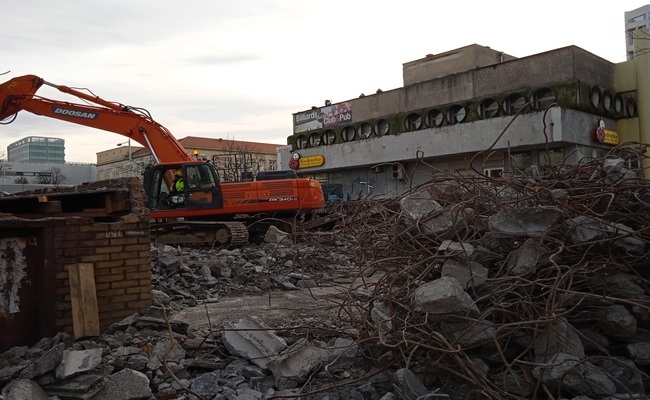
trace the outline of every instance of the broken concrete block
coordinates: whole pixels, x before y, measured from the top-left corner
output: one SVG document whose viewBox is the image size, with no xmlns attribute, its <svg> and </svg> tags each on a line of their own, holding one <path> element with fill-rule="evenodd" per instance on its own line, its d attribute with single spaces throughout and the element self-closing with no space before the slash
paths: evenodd
<svg viewBox="0 0 650 400">
<path fill-rule="evenodd" d="M 201 396 L 205 399 L 212 399 L 221 391 L 220 387 L 219 378 L 219 374 L 215 372 L 209 372 L 211 373 L 206 373 L 199 376 L 191 383 L 190 388 L 193 392 Z M 190 394 L 189 399 L 191 400 L 195 400 L 198 398 L 192 394 Z"/>
<path fill-rule="evenodd" d="M 438 279 L 424 284 L 417 288 L 414 293 L 414 303 L 416 307 L 425 312 L 440 315 L 478 316 L 479 310 L 469 294 L 465 292 L 463 287 L 457 279 L 449 277 L 443 277 Z"/>
<path fill-rule="evenodd" d="M 414 220 L 418 220 L 423 217 L 432 213 L 442 211 L 443 207 L 437 201 L 433 200 L 427 192 L 422 191 L 418 191 L 401 198 L 399 202 L 400 207 L 403 213 Z"/>
<path fill-rule="evenodd" d="M 507 271 L 509 275 L 522 275 L 537 270 L 540 266 L 551 263 L 548 259 L 549 251 L 538 238 L 529 238 L 522 243 L 518 248 L 510 252 L 506 258 L 505 265 Z"/>
<path fill-rule="evenodd" d="M 450 258 L 445 261 L 442 268 L 441 275 L 444 277 L 451 277 L 457 279 L 460 284 L 466 289 L 472 287 L 477 288 L 484 285 L 487 281 L 488 273 L 488 269 L 482 266 L 480 263 L 472 261 L 466 261 L 456 258 Z"/>
<path fill-rule="evenodd" d="M 488 217 L 488 227 L 491 232 L 496 234 L 512 236 L 539 236 L 545 234 L 548 229 L 561 222 L 564 214 L 562 210 L 553 206 L 539 206 L 537 207 L 515 208 L 503 209 Z"/>
<path fill-rule="evenodd" d="M 612 335 L 621 338 L 627 338 L 635 336 L 637 328 L 637 320 L 628 310 L 624 305 L 612 305 L 595 311 L 604 321 L 604 325 L 602 329 L 603 333 Z"/>
<path fill-rule="evenodd" d="M 323 348 L 323 363 L 324 367 L 330 374 L 333 373 L 348 370 L 357 360 L 357 355 L 360 349 L 359 345 L 354 339 L 343 337 L 338 337 L 326 347 Z M 320 342 L 316 342 L 317 346 Z"/>
<path fill-rule="evenodd" d="M 464 348 L 468 348 L 492 341 L 495 331 L 493 324 L 489 321 L 483 320 L 464 320 L 456 322 L 442 322 L 440 328 L 444 335 L 449 338 L 452 345 L 459 344 Z"/>
<path fill-rule="evenodd" d="M 43 386 L 43 389 L 51 396 L 57 396 L 64 399 L 78 399 L 83 400 L 90 399 L 100 390 L 104 387 L 106 381 L 104 376 L 97 374 L 80 374 L 82 375 L 75 376 L 66 380 L 57 382 L 53 384 Z"/>
<path fill-rule="evenodd" d="M 102 357 L 102 348 L 96 348 L 95 349 L 83 350 L 65 350 L 63 353 L 62 361 L 56 369 L 56 377 L 60 379 L 64 379 L 79 373 L 91 370 L 100 364 Z"/>
<path fill-rule="evenodd" d="M 2 393 L 2 398 L 14 400 L 48 400 L 49 398 L 48 394 L 34 381 L 29 379 L 16 379 L 3 388 Z"/>
<path fill-rule="evenodd" d="M 548 326 L 540 329 L 534 344 L 535 354 L 535 363 L 545 363 L 556 355 L 562 353 L 581 359 L 585 357 L 584 347 L 583 347 L 578 330 L 571 325 L 565 318 L 559 318 L 547 324 Z"/>
<path fill-rule="evenodd" d="M 264 236 L 264 241 L 267 243 L 272 243 L 272 244 L 288 246 L 293 244 L 290 234 L 286 232 L 282 231 L 276 227 L 271 225 Z"/>
<path fill-rule="evenodd" d="M 611 377 L 617 388 L 617 394 L 629 393 L 645 394 L 645 389 L 643 379 L 643 374 L 631 360 L 619 357 L 614 358 L 606 358 L 598 365 L 607 375 Z M 638 398 L 641 399 L 640 395 Z"/>
<path fill-rule="evenodd" d="M 106 385 L 91 399 L 93 400 L 138 399 L 148 399 L 152 395 L 152 391 L 149 385 L 149 380 L 146 375 L 138 371 L 127 369 L 123 369 L 107 378 Z"/>
<path fill-rule="evenodd" d="M 379 327 L 381 334 L 388 334 L 393 330 L 392 317 L 385 303 L 380 301 L 373 301 L 371 310 L 370 315 L 374 323 Z"/>
<path fill-rule="evenodd" d="M 422 225 L 424 232 L 434 236 L 437 240 L 444 240 L 449 239 L 459 232 L 464 232 L 471 224 L 471 220 L 476 217 L 474 210 L 470 208 L 459 209 L 455 207 L 444 207 L 442 211 L 438 213 L 433 217 L 425 221 Z"/>
<path fill-rule="evenodd" d="M 249 359 L 261 368 L 266 368 L 273 357 L 277 355 L 287 348 L 287 344 L 285 340 L 278 336 L 258 318 L 253 316 L 246 316 L 237 323 L 232 323 L 228 322 L 224 324 L 224 329 L 223 340 L 224 344 L 232 353 Z"/>
<path fill-rule="evenodd" d="M 596 398 L 600 398 L 616 394 L 616 387 L 612 380 L 605 373 L 590 362 L 582 360 L 571 355 L 563 353 L 559 353 L 545 363 L 533 369 L 533 376 L 548 385 L 553 386 L 560 387 L 572 393 L 577 393 Z"/>
<path fill-rule="evenodd" d="M 398 399 L 403 400 L 416 400 L 425 398 L 429 391 L 415 374 L 405 368 L 395 371 L 393 378 L 393 389 Z"/>
<path fill-rule="evenodd" d="M 269 362 L 267 366 L 274 376 L 276 387 L 280 390 L 295 388 L 306 380 L 310 375 L 314 371 L 321 366 L 325 355 L 325 351 L 322 347 L 316 346 L 303 337 Z"/>
<path fill-rule="evenodd" d="M 316 346 L 305 338 L 301 338 L 295 343 L 290 346 L 267 364 L 268 368 L 275 379 L 275 385 L 279 390 L 290 389 L 297 387 L 302 383 L 318 368 L 322 365 L 325 352 L 322 347 Z"/>
<path fill-rule="evenodd" d="M 63 354 L 64 344 L 60 343 L 44 353 L 27 367 L 20 372 L 20 378 L 31 379 L 45 374 L 53 370 L 58 366 L 62 359 Z"/>
<path fill-rule="evenodd" d="M 630 358 L 635 364 L 645 366 L 650 365 L 650 342 L 638 342 L 634 343 L 630 343 L 625 346 Z"/>
<path fill-rule="evenodd" d="M 458 258 L 463 259 L 469 259 L 473 256 L 475 251 L 475 247 L 468 243 L 456 242 L 448 239 L 444 240 L 438 248 L 438 251 L 444 254 L 449 255 L 453 255 Z"/>
</svg>

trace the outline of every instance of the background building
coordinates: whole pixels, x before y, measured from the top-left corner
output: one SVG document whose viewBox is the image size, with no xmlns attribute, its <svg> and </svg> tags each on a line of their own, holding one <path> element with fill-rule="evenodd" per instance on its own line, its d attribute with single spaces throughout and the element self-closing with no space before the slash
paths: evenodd
<svg viewBox="0 0 650 400">
<path fill-rule="evenodd" d="M 29 136 L 12 143 L 7 148 L 7 157 L 8 161 L 13 162 L 46 163 L 61 164 L 65 163 L 65 143 L 64 139 L 58 138 L 34 136 Z"/>
<path fill-rule="evenodd" d="M 630 60 L 635 57 L 635 53 L 639 51 L 639 49 L 635 49 L 634 42 L 634 36 L 640 34 L 640 32 L 634 32 L 639 28 L 643 27 L 650 31 L 650 5 L 646 5 L 631 11 L 625 12 L 625 39 L 627 59 Z M 650 40 L 646 33 L 645 39 L 646 41 Z M 647 45 L 642 47 L 647 49 Z M 641 37 L 643 39 L 643 33 Z"/>
<path fill-rule="evenodd" d="M 616 144 L 631 141 L 650 143 L 648 120 L 650 96 L 648 53 L 618 66 L 574 45 L 522 58 L 515 58 L 484 46 L 472 45 L 402 64 L 404 87 L 362 96 L 344 102 L 327 104 L 294 114 L 294 133 L 279 151 L 279 169 L 292 167 L 302 176 L 315 177 L 324 184 L 339 185 L 344 197 L 395 197 L 434 177 L 451 174 L 501 176 L 530 173 L 563 163 L 578 164 L 581 160 L 604 157 Z M 630 159 L 630 166 L 638 166 L 636 159 Z"/>
<path fill-rule="evenodd" d="M 188 153 L 200 159 L 212 162 L 219 173 L 221 180 L 226 182 L 252 178 L 257 172 L 277 169 L 277 149 L 280 145 L 274 144 L 242 141 L 220 138 L 208 138 L 189 136 L 178 140 Z M 141 177 L 146 166 L 155 163 L 151 154 L 146 148 L 138 146 L 132 146 L 132 142 L 128 141 L 115 148 L 97 153 L 97 180 L 109 179 L 130 176 Z"/>
</svg>

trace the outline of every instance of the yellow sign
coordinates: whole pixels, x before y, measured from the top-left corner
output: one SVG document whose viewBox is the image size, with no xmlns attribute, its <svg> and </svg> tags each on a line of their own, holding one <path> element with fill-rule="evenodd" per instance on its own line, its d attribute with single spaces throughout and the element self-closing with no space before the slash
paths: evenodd
<svg viewBox="0 0 650 400">
<path fill-rule="evenodd" d="M 602 142 L 602 143 L 612 145 L 618 145 L 620 140 L 619 138 L 619 134 L 615 131 L 604 129 L 604 136 Z"/>
<path fill-rule="evenodd" d="M 312 156 L 304 157 L 299 159 L 299 168 L 304 168 L 319 167 L 325 164 L 325 157 L 321 155 L 314 155 L 316 156 Z"/>
</svg>

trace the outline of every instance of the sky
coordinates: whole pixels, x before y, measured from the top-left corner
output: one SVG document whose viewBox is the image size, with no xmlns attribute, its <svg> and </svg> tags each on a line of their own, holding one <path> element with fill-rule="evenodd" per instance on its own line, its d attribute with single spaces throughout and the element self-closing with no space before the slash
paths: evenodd
<svg viewBox="0 0 650 400">
<path fill-rule="evenodd" d="M 325 104 L 325 99 L 336 103 L 372 93 L 403 87 L 402 67 L 404 63 L 472 44 L 482 45 L 520 58 L 573 44 L 614 63 L 625 61 L 624 13 L 650 3 L 629 0 L 580 2 L 548 0 L 541 2 L 467 0 L 461 3 L 426 0 L 379 1 L 375 0 L 331 0 L 324 2 L 305 0 L 192 0 L 180 1 L 158 0 L 23 0 L 3 2 L 0 18 L 0 84 L 18 76 L 34 74 L 54 84 L 87 89 L 103 99 L 145 109 L 178 139 L 191 135 L 285 145 L 292 132 L 292 114 Z M 65 138 L 67 162 L 96 163 L 96 152 L 108 150 L 128 139 L 122 135 L 68 123 L 22 111 L 13 123 L 0 126 L 0 159 L 5 157 L 7 145 L 28 135 Z M 81 102 L 76 98 L 45 86 L 36 93 L 41 96 L 71 102 Z"/>
</svg>

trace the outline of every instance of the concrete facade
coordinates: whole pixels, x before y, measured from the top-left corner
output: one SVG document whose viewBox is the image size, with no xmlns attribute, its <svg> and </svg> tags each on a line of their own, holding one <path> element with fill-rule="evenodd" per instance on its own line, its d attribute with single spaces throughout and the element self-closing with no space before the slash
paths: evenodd
<svg viewBox="0 0 650 400">
<path fill-rule="evenodd" d="M 625 24 L 625 40 L 627 59 L 630 60 L 634 58 L 640 48 L 645 48 L 648 46 L 636 47 L 634 41 L 635 36 L 639 36 L 636 30 L 642 28 L 650 29 L 650 5 L 646 5 L 624 13 L 625 17 L 624 26 Z M 649 38 L 646 34 L 645 38 L 646 42 Z"/>
<path fill-rule="evenodd" d="M 68 163 L 62 164 L 10 162 L 3 159 L 0 163 L 0 190 L 10 193 L 14 193 L 31 189 L 50 186 L 70 186 L 95 181 L 96 173 L 96 165 L 85 163 Z M 53 170 L 66 178 L 57 185 L 45 185 L 39 184 L 39 176 L 51 174 Z M 25 178 L 28 183 L 14 183 L 21 178 Z"/>
<path fill-rule="evenodd" d="M 441 77 L 440 71 L 428 71 L 433 55 L 407 63 L 413 71 L 421 62 L 420 74 L 404 74 L 404 87 L 294 114 L 294 133 L 279 151 L 280 168 L 297 167 L 298 175 L 315 177 L 323 183 L 341 185 L 344 197 L 397 196 L 415 185 L 425 182 L 434 174 L 481 173 L 497 176 L 512 173 L 524 173 L 527 167 L 563 162 L 577 162 L 583 157 L 598 157 L 606 154 L 614 145 L 595 141 L 593 131 L 601 118 L 607 131 L 622 128 L 618 121 L 638 121 L 637 82 L 617 91 L 617 65 L 577 47 L 570 46 L 518 59 L 508 58 L 501 52 L 474 45 L 443 54 L 470 52 L 466 66 L 457 64 L 459 57 L 452 58 L 448 66 L 442 56 L 437 64 L 443 72 L 457 71 Z M 326 116 L 322 123 L 316 116 L 345 103 L 341 124 Z M 470 68 L 478 53 L 482 54 L 486 65 Z M 638 134 L 627 135 L 621 131 L 619 142 L 638 139 Z M 292 157 L 310 161 L 318 158 L 319 163 L 291 164 Z M 422 71 L 429 72 L 433 78 L 423 81 Z"/>
</svg>

